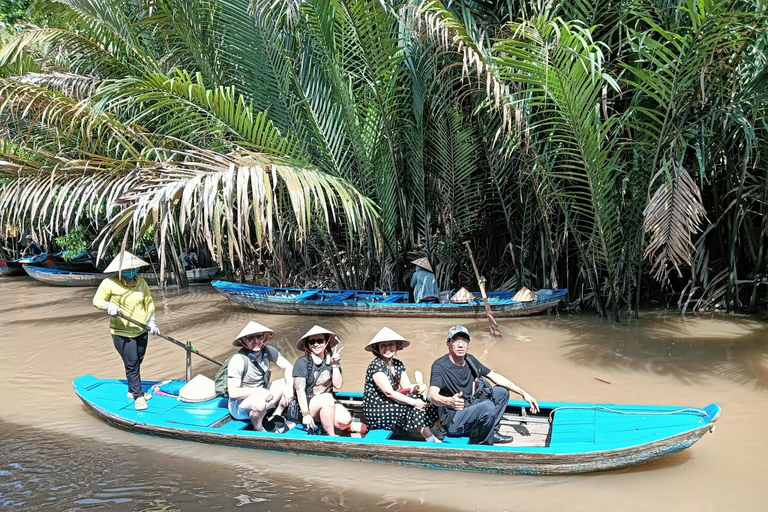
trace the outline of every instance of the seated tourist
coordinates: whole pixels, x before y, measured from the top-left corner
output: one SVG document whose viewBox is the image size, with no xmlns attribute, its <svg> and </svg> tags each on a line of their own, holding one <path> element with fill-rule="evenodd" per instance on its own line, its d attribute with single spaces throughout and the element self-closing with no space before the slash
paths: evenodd
<svg viewBox="0 0 768 512">
<path fill-rule="evenodd" d="M 234 346 L 242 347 L 240 353 L 243 357 L 233 357 L 228 365 L 227 388 L 229 399 L 228 406 L 230 414 L 237 420 L 250 420 L 255 431 L 263 431 L 263 421 L 268 410 L 280 404 L 283 408 L 293 397 L 292 375 L 293 367 L 275 348 L 267 344 L 275 335 L 274 331 L 251 320 L 232 342 Z M 284 370 L 284 378 L 271 382 L 270 362 Z"/>
<path fill-rule="evenodd" d="M 336 436 L 335 430 L 349 430 L 352 424 L 352 415 L 343 405 L 336 403 L 333 391 L 342 387 L 343 381 L 340 363 L 340 350 L 333 349 L 340 343 L 336 334 L 319 326 L 314 326 L 296 343 L 297 349 L 306 353 L 294 363 L 293 373 L 296 398 L 301 412 L 302 422 L 308 429 L 313 429 L 317 423 L 321 424 L 327 435 Z"/>
<path fill-rule="evenodd" d="M 488 368 L 468 352 L 470 344 L 470 334 L 466 327 L 459 324 L 449 329 L 447 336 L 447 345 L 448 353 L 435 361 L 432 366 L 429 392 L 430 402 L 438 406 L 441 424 L 447 431 L 449 436 L 476 436 L 479 444 L 491 445 L 495 443 L 508 443 L 513 441 L 512 437 L 500 434 L 497 430 L 507 406 L 510 391 L 518 394 L 530 404 L 531 411 L 535 414 L 539 411 L 538 403 L 531 395 L 502 375 Z M 496 386 L 492 386 L 485 379 L 489 380 Z"/>
<path fill-rule="evenodd" d="M 428 403 L 417 393 L 405 391 L 405 388 L 413 389 L 406 373 L 405 365 L 395 357 L 399 351 L 411 344 L 404 338 L 385 326 L 366 346 L 365 350 L 373 353 L 376 357 L 368 367 L 365 379 L 363 409 L 368 429 L 407 430 L 418 430 L 427 442 L 439 442 L 430 429 L 438 419 L 437 409 Z"/>
</svg>

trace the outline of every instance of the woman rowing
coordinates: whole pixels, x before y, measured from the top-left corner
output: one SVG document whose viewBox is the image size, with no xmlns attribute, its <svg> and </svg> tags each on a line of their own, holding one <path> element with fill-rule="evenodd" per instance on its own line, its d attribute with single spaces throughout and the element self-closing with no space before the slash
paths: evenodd
<svg viewBox="0 0 768 512">
<path fill-rule="evenodd" d="M 155 306 L 146 281 L 137 275 L 139 268 L 150 265 L 126 250 L 112 261 L 104 273 L 117 272 L 117 275 L 104 279 L 100 285 L 93 299 L 93 305 L 110 315 L 110 331 L 114 345 L 123 360 L 129 390 L 126 397 L 134 399 L 134 409 L 141 410 L 147 409 L 147 400 L 153 396 L 143 391 L 141 386 L 140 367 L 146 351 L 148 336 L 148 331 L 118 316 L 122 313 L 148 327 L 150 333 L 156 335 L 160 334 L 155 317 Z"/>
</svg>

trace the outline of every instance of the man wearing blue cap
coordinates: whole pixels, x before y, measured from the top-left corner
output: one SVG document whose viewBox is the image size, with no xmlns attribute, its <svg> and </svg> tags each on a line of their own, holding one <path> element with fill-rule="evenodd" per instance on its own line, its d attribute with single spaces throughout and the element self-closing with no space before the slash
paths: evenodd
<svg viewBox="0 0 768 512">
<path fill-rule="evenodd" d="M 517 393 L 530 404 L 531 411 L 535 414 L 539 411 L 538 403 L 533 397 L 505 377 L 484 366 L 480 361 L 468 353 L 470 338 L 468 329 L 460 324 L 449 329 L 447 336 L 448 353 L 435 361 L 432 366 L 429 392 L 430 402 L 438 406 L 440 421 L 450 436 L 471 436 L 476 431 L 478 443 L 489 445 L 512 442 L 512 437 L 499 434 L 496 429 L 502 419 L 509 397 L 509 391 Z M 485 379 L 492 381 L 496 386 L 491 386 Z"/>
</svg>

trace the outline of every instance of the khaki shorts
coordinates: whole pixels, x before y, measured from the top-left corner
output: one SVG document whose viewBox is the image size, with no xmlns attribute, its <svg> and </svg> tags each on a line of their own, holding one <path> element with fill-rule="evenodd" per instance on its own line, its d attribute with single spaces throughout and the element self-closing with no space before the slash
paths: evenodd
<svg viewBox="0 0 768 512">
<path fill-rule="evenodd" d="M 239 420 L 250 420 L 249 409 L 242 407 L 242 403 L 247 399 L 229 399 L 228 406 L 228 410 L 233 418 Z M 273 407 L 275 407 L 280 397 L 277 393 L 273 393 L 273 397 L 271 401 L 267 403 L 267 410 Z M 270 384 L 270 391 L 274 390 L 276 387 L 281 388 L 283 386 L 275 381 Z M 262 393 L 267 393 L 267 389 L 261 389 Z"/>
</svg>

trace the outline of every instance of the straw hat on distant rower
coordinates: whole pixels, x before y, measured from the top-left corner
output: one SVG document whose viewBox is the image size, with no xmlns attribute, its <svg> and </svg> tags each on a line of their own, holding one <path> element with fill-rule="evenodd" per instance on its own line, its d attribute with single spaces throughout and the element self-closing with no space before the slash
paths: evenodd
<svg viewBox="0 0 768 512">
<path fill-rule="evenodd" d="M 250 321 L 240 332 L 232 342 L 233 346 L 241 346 L 240 340 L 245 337 L 255 334 L 264 333 L 265 335 L 265 343 L 267 343 L 277 334 L 272 330 L 255 321 Z"/>
<path fill-rule="evenodd" d="M 429 262 L 426 257 L 425 257 L 414 260 L 410 263 L 414 265 L 415 265 L 429 271 L 429 272 L 433 272 L 433 270 Z"/>
<path fill-rule="evenodd" d="M 150 264 L 127 251 L 125 251 L 113 259 L 109 265 L 104 271 L 104 273 L 109 273 L 138 268 L 149 265 Z"/>
<path fill-rule="evenodd" d="M 398 351 L 410 345 L 410 342 L 400 335 L 388 327 L 383 327 L 369 343 L 364 347 L 366 351 L 372 352 L 375 345 L 382 342 L 393 341 L 398 342 Z"/>
<path fill-rule="evenodd" d="M 315 325 L 296 342 L 296 346 L 298 350 L 302 351 L 306 349 L 306 340 L 312 336 L 322 334 L 329 343 L 326 349 L 331 349 L 337 345 L 340 341 L 338 335 L 320 326 Z"/>
</svg>

